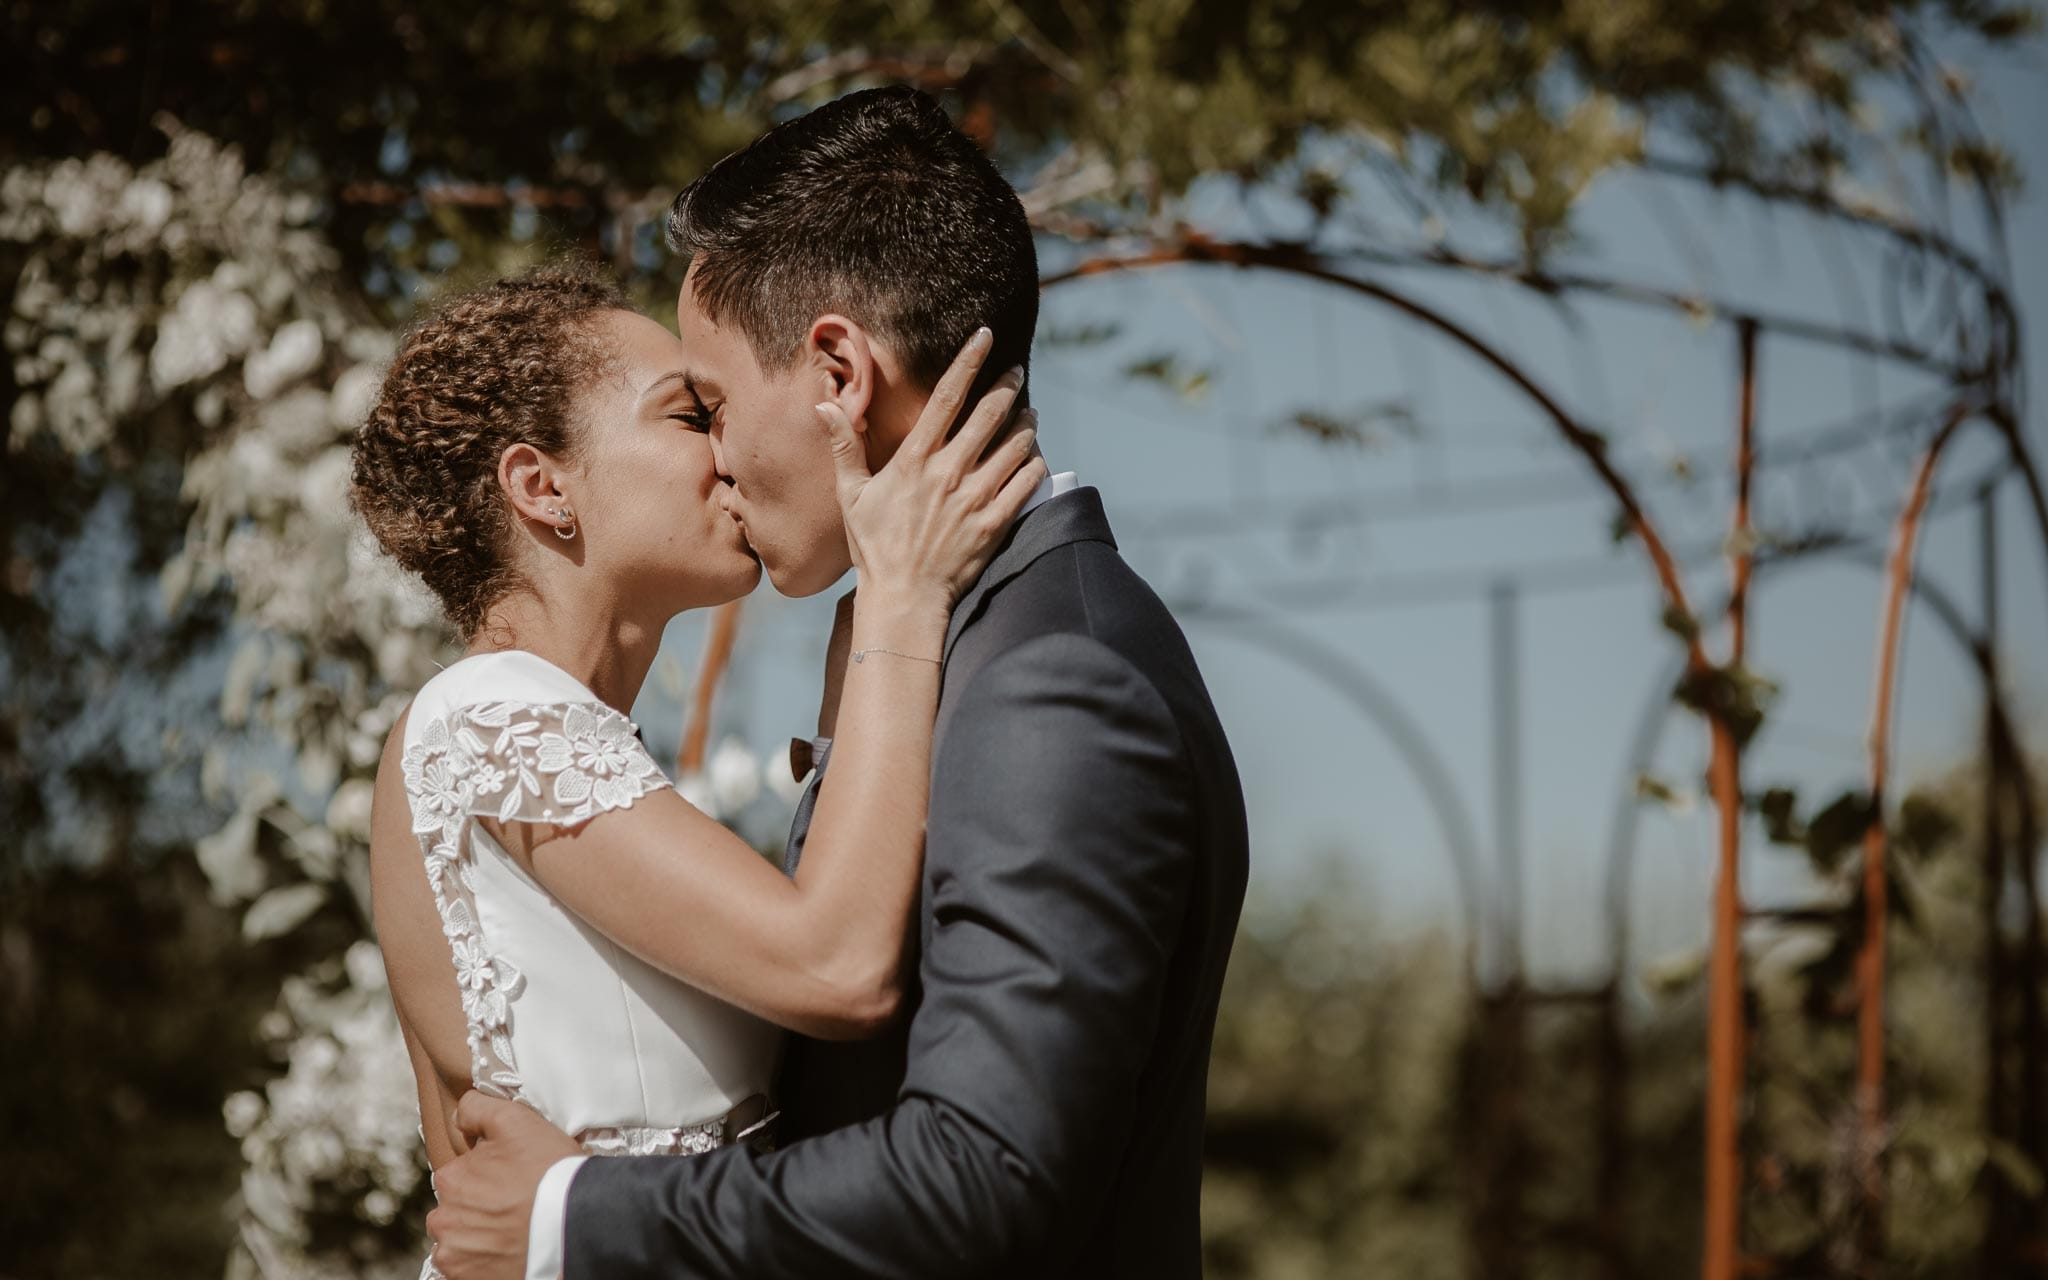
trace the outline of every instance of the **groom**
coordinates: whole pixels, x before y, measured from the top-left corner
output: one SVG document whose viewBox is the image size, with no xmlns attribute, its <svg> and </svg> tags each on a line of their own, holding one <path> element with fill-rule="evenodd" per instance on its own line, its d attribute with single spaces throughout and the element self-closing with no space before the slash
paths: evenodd
<svg viewBox="0 0 2048 1280">
<path fill-rule="evenodd" d="M 793 1039 L 778 1086 L 777 1151 L 734 1145 L 702 1156 L 573 1159 L 576 1145 L 526 1108 L 470 1094 L 458 1114 L 480 1144 L 437 1174 L 436 1260 L 454 1280 L 658 1277 L 1198 1276 L 1201 1268 L 1198 1217 L 1206 1078 L 1217 1000 L 1248 874 L 1245 814 L 1233 761 L 1194 660 L 1168 610 L 1119 557 L 1097 491 L 1052 478 L 957 609 L 946 639 L 915 969 L 898 1027 L 872 1042 L 843 1045 Z M 677 316 L 732 503 L 776 588 L 793 596 L 823 591 L 849 568 L 827 439 L 812 410 L 823 387 L 865 431 L 871 465 L 884 466 L 959 346 L 983 323 L 996 335 L 981 384 L 1027 359 L 1038 307 L 1035 250 L 1022 206 L 998 171 L 925 94 L 902 88 L 856 93 L 782 125 L 715 166 L 675 200 L 668 240 L 690 261 Z M 818 779 L 799 805 L 787 859 L 800 858 Z"/>
</svg>

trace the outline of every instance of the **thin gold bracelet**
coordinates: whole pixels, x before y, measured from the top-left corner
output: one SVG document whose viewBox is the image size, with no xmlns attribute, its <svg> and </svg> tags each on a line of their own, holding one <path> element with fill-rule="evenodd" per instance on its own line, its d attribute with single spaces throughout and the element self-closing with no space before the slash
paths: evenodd
<svg viewBox="0 0 2048 1280">
<path fill-rule="evenodd" d="M 870 648 L 853 651 L 851 655 L 852 661 L 857 664 L 863 662 L 866 655 L 873 653 L 895 656 L 911 660 L 930 663 L 934 665 L 943 665 L 942 660 L 919 656 L 883 648 Z"/>
</svg>

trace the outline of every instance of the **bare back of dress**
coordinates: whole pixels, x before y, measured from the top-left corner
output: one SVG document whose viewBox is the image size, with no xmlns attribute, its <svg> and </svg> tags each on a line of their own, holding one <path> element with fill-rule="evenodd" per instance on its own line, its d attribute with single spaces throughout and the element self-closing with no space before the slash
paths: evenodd
<svg viewBox="0 0 2048 1280">
<path fill-rule="evenodd" d="M 420 689 L 407 720 L 403 759 L 406 792 L 464 1008 L 475 1087 L 532 1106 L 595 1154 L 681 1154 L 710 1150 L 725 1141 L 733 1108 L 767 1091 L 781 1039 L 777 1028 L 648 965 L 572 914 L 502 849 L 476 819 L 573 825 L 628 806 L 669 782 L 638 739 L 632 724 L 570 675 L 534 654 L 513 650 L 464 658 Z"/>
</svg>

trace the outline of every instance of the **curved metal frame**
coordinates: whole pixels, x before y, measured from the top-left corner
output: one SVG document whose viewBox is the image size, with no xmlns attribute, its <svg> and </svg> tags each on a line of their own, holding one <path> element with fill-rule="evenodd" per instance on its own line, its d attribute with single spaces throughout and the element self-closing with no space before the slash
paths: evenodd
<svg viewBox="0 0 2048 1280">
<path fill-rule="evenodd" d="M 1419 725 L 1391 694 L 1350 658 L 1333 648 L 1257 614 L 1207 604 L 1174 611 L 1185 621 L 1211 625 L 1288 662 L 1338 693 L 1370 723 L 1382 731 L 1413 773 L 1436 819 L 1452 862 L 1454 879 L 1465 915 L 1467 970 L 1476 977 L 1479 942 L 1483 939 L 1486 901 L 1476 830 L 1459 797 L 1453 777 Z"/>
</svg>

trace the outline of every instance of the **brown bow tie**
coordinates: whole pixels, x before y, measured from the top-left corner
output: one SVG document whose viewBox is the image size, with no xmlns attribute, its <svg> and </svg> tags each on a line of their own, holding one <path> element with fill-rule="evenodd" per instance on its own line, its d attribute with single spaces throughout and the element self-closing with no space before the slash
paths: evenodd
<svg viewBox="0 0 2048 1280">
<path fill-rule="evenodd" d="M 831 738 L 817 738 L 809 739 L 792 737 L 789 746 L 789 762 L 793 780 L 802 783 L 824 757 L 831 743 Z"/>
</svg>

